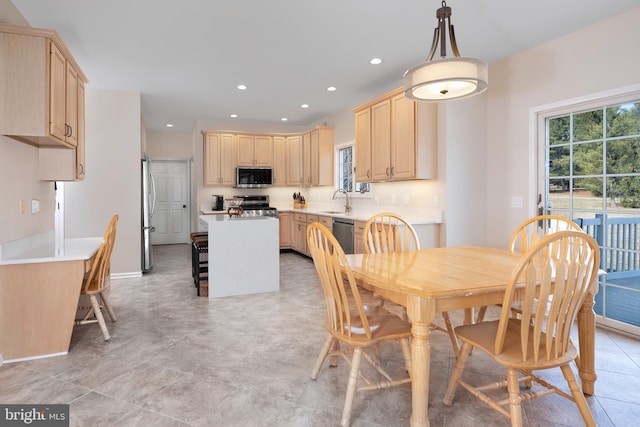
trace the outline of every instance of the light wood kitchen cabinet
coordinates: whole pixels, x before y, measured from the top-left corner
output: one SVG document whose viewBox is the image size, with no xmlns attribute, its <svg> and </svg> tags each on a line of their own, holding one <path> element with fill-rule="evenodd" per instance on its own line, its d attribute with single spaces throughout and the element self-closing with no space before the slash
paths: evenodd
<svg viewBox="0 0 640 427">
<path fill-rule="evenodd" d="M 355 149 L 356 153 L 355 160 L 355 174 L 357 182 L 372 182 L 371 157 L 371 108 L 365 108 L 355 113 L 355 131 L 356 135 L 355 144 Z"/>
<path fill-rule="evenodd" d="M 238 166 L 272 167 L 274 160 L 274 148 L 273 137 L 269 135 L 252 135 L 238 134 L 236 137 L 236 160 Z"/>
<path fill-rule="evenodd" d="M 324 216 L 320 215 L 319 217 L 318 215 L 317 221 L 326 226 L 329 230 L 330 231 L 332 231 L 333 223 L 333 218 L 330 216 Z"/>
<path fill-rule="evenodd" d="M 81 134 L 79 128 L 84 125 L 84 100 L 80 100 L 80 96 L 84 96 L 84 85 L 87 79 L 60 38 L 55 31 L 0 24 L 0 97 L 3 101 L 0 106 L 0 133 L 39 147 L 51 147 L 74 148 L 80 143 Z"/>
<path fill-rule="evenodd" d="M 204 158 L 203 162 L 204 176 L 204 186 L 233 186 L 235 183 L 235 147 L 233 134 L 217 133 L 204 133 Z"/>
<path fill-rule="evenodd" d="M 286 184 L 290 186 L 303 186 L 303 144 L 302 135 L 293 135 L 287 137 L 286 161 L 287 165 L 286 180 Z"/>
<path fill-rule="evenodd" d="M 437 104 L 417 103 L 405 98 L 402 89 L 398 89 L 354 110 L 356 122 L 356 179 L 360 182 L 378 182 L 417 179 L 430 179 L 436 177 L 437 147 Z"/>
<path fill-rule="evenodd" d="M 354 253 L 365 253 L 363 239 L 363 232 L 366 221 L 362 221 L 354 220 Z"/>
<path fill-rule="evenodd" d="M 280 212 L 278 216 L 279 216 L 279 231 L 280 249 L 286 249 L 292 247 L 293 221 L 293 215 L 289 212 Z"/>
<path fill-rule="evenodd" d="M 293 249 L 302 254 L 307 254 L 306 230 L 307 226 L 307 215 L 303 213 L 294 213 Z"/>
<path fill-rule="evenodd" d="M 287 184 L 287 138 L 283 136 L 273 136 L 273 186 L 283 186 Z"/>
<path fill-rule="evenodd" d="M 330 127 L 317 127 L 310 132 L 303 135 L 303 180 L 304 186 L 324 186 L 333 185 L 334 177 L 334 130 Z"/>
</svg>

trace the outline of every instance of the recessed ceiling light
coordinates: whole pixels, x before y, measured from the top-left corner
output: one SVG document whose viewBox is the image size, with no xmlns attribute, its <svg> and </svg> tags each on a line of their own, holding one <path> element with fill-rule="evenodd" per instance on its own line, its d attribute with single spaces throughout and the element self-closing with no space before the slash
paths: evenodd
<svg viewBox="0 0 640 427">
<path fill-rule="evenodd" d="M 171 128 L 175 125 L 172 125 L 174 124 L 168 123 L 167 122 L 166 127 Z"/>
<path fill-rule="evenodd" d="M 331 86 L 327 88 L 327 92 L 328 91 L 332 92 L 337 90 L 336 87 Z"/>
<path fill-rule="evenodd" d="M 236 114 L 231 114 L 230 117 L 232 118 L 236 118 L 239 116 Z"/>
<path fill-rule="evenodd" d="M 309 105 L 307 104 L 302 104 L 301 107 L 302 108 L 304 109 L 309 108 Z"/>
<path fill-rule="evenodd" d="M 239 84 L 237 87 L 237 89 L 242 90 L 246 90 L 247 88 L 247 86 L 243 84 Z"/>
<path fill-rule="evenodd" d="M 381 64 L 383 62 L 381 58 L 374 58 L 369 61 L 371 63 L 369 64 L 376 65 Z"/>
<path fill-rule="evenodd" d="M 280 119 L 282 120 L 280 121 L 288 121 L 288 118 L 284 117 Z"/>
</svg>

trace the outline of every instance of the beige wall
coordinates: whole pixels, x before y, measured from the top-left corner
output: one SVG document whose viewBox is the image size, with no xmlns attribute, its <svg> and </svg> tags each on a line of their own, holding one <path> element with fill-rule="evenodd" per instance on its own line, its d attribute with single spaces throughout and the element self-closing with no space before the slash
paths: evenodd
<svg viewBox="0 0 640 427">
<path fill-rule="evenodd" d="M 141 176 L 140 147 L 141 143 L 140 120 L 140 95 L 136 92 L 106 90 L 87 88 L 86 95 L 86 177 L 84 181 L 65 183 L 65 231 L 66 237 L 102 236 L 109 221 L 114 213 L 120 214 L 115 245 L 111 263 L 112 275 L 121 275 L 140 274 L 141 268 Z"/>
<path fill-rule="evenodd" d="M 0 242 L 6 242 L 54 229 L 54 214 L 55 198 L 54 183 L 37 180 L 38 149 L 34 147 L 7 137 L 0 136 L 0 199 Z M 40 201 L 40 212 L 35 214 L 31 213 L 31 199 L 36 199 Z M 20 204 L 22 200 L 24 205 L 24 213 L 20 213 Z"/>
<path fill-rule="evenodd" d="M 165 132 L 146 132 L 146 153 L 147 157 L 154 158 L 181 159 L 189 159 L 193 156 L 192 152 L 193 146 L 191 133 Z"/>
<path fill-rule="evenodd" d="M 640 7 L 631 11 L 490 65 L 490 84 L 487 107 L 487 244 L 502 247 L 507 244 L 511 231 L 525 218 L 535 213 L 536 196 L 535 183 L 536 169 L 530 154 L 530 135 L 529 120 L 530 108 L 609 90 L 640 82 L 640 50 L 637 45 L 640 38 Z M 523 196 L 524 208 L 511 208 L 512 196 Z"/>
</svg>

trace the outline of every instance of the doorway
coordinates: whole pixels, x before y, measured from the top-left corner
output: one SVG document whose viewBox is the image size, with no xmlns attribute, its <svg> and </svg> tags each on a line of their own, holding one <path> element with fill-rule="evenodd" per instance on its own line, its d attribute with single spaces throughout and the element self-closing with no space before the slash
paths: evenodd
<svg viewBox="0 0 640 427">
<path fill-rule="evenodd" d="M 156 189 L 156 204 L 151 223 L 155 229 L 153 240 L 153 245 L 189 243 L 191 210 L 190 195 L 190 166 L 188 160 L 155 159 L 151 159 L 151 167 Z"/>
<path fill-rule="evenodd" d="M 574 221 L 597 240 L 601 249 L 601 269 L 608 273 L 600 279 L 594 307 L 598 324 L 640 336 L 640 171 L 636 168 L 640 161 L 640 92 L 631 92 L 623 95 L 600 97 L 589 102 L 573 103 L 557 108 L 539 112 L 537 116 L 539 212 L 562 215 Z"/>
</svg>

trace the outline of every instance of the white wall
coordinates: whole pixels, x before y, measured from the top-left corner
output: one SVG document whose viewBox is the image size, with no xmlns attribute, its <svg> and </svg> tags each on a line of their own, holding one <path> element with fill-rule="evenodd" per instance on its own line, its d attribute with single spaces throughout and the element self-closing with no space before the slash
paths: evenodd
<svg viewBox="0 0 640 427">
<path fill-rule="evenodd" d="M 637 45 L 640 38 L 640 7 L 628 12 L 490 65 L 490 84 L 488 92 L 487 114 L 487 244 L 503 248 L 507 243 L 511 232 L 521 221 L 535 213 L 537 190 L 529 191 L 531 182 L 535 183 L 536 167 L 530 155 L 529 111 L 534 107 L 634 84 L 640 82 L 640 50 Z M 524 208 L 511 208 L 511 196 L 523 196 Z"/>
<path fill-rule="evenodd" d="M 86 88 L 86 177 L 84 181 L 65 183 L 65 231 L 66 237 L 102 236 L 111 217 L 115 214 L 119 214 L 116 242 L 111 260 L 112 275 L 120 275 L 141 274 L 141 173 L 140 150 L 141 143 L 140 120 L 140 94 L 136 92 L 105 90 Z"/>
</svg>

